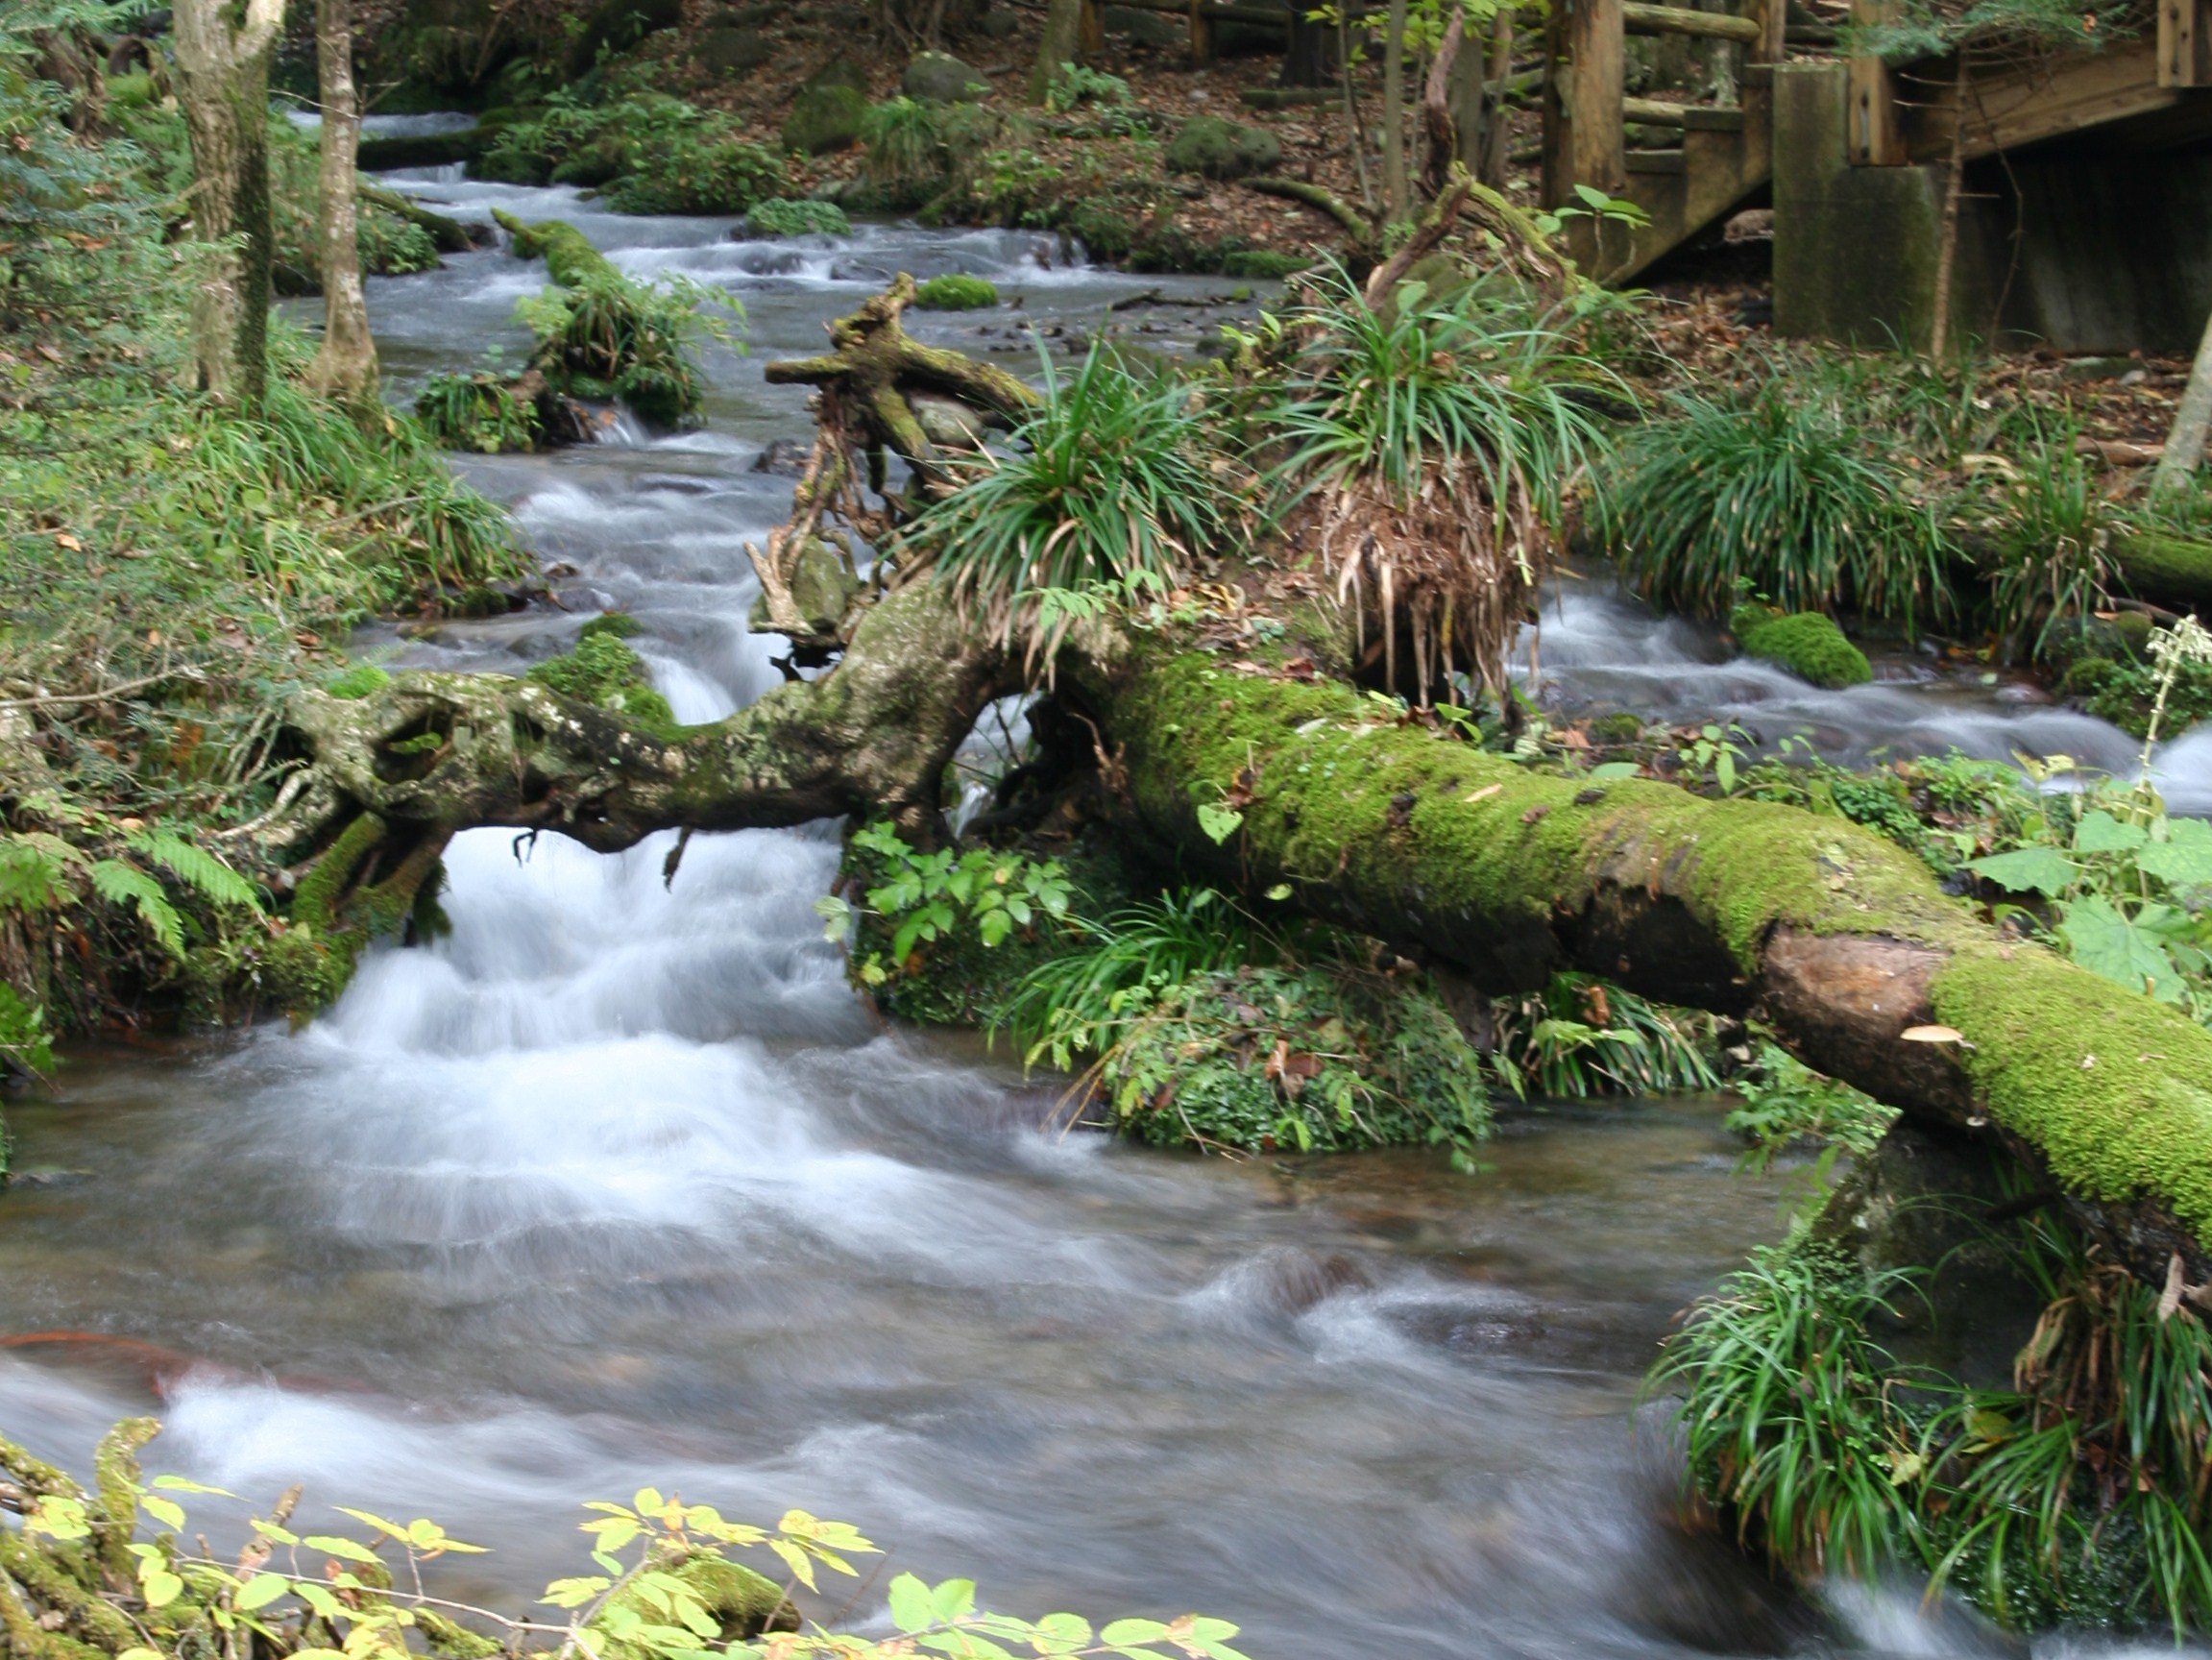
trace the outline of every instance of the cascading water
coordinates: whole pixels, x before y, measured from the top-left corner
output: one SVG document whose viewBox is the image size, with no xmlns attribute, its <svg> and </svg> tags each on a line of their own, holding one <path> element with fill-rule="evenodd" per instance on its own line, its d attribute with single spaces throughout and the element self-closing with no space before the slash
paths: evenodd
<svg viewBox="0 0 2212 1660">
<path fill-rule="evenodd" d="M 1634 1387 L 1671 1314 L 1778 1229 L 1775 1181 L 1726 1177 L 1735 1150 L 1703 1102 L 1513 1114 L 1477 1180 L 1420 1154 L 1234 1163 L 1166 1156 L 1043 1130 L 1054 1097 L 965 1040 L 881 1030 L 849 994 L 811 909 L 838 857 L 827 831 L 699 837 L 664 885 L 665 838 L 616 857 L 476 831 L 450 849 L 450 940 L 374 957 L 328 1018 L 202 1056 L 86 1056 L 12 1117 L 24 1170 L 0 1236 L 0 1427 L 80 1469 L 105 1422 L 160 1402 L 170 1427 L 149 1458 L 262 1500 L 304 1479 L 308 1513 L 336 1502 L 434 1517 L 498 1551 L 467 1563 L 458 1587 L 513 1607 L 580 1559 L 574 1504 L 652 1482 L 753 1517 L 796 1504 L 854 1522 L 925 1576 L 973 1571 L 1000 1606 L 1230 1617 L 1256 1656 L 1652 1655 L 1852 1641 L 1961 1655 L 1985 1645 L 1878 1598 L 1820 1627 L 1717 1544 L 1676 1531 L 1663 1435 L 1634 1409 Z M 704 432 L 466 466 L 513 508 L 573 614 L 535 613 L 386 641 L 397 662 L 509 669 L 557 647 L 589 612 L 620 605 L 682 719 L 714 719 L 773 684 L 772 644 L 742 631 L 754 586 L 741 547 L 782 516 L 790 480 L 750 469 L 767 440 L 804 432 L 803 397 L 719 354 Z M 1034 365 L 1021 319 L 1057 330 L 1061 352 L 1136 281 L 1071 264 L 1032 235 L 865 227 L 850 242 L 733 243 L 726 223 L 595 215 L 571 194 L 419 179 L 410 185 L 456 211 L 571 216 L 628 271 L 682 270 L 741 297 L 759 356 L 812 350 L 821 322 L 900 268 L 993 276 L 1026 309 L 912 321 L 919 333 Z M 1613 599 L 1570 598 L 1545 651 L 1584 694 L 1660 713 L 1803 716 L 1862 749 L 1874 739 L 2125 755 L 2107 727 L 1975 696 L 1891 687 L 1817 699 L 1764 670 L 1705 665 L 1701 645 Z M 543 271 L 489 252 L 371 291 L 386 369 L 400 385 L 521 339 L 508 311 Z M 1211 327 L 1202 309 L 1131 314 L 1181 347 Z M 1144 279 L 1173 301 L 1214 295 L 1222 282 Z"/>
</svg>

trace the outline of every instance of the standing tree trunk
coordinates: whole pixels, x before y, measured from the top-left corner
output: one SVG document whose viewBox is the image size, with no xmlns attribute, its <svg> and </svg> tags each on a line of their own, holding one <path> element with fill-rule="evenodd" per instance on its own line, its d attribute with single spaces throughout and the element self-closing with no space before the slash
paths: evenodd
<svg viewBox="0 0 2212 1660">
<path fill-rule="evenodd" d="M 1062 64 L 1080 60 L 1082 18 L 1082 0 L 1048 0 L 1043 30 L 1029 87 L 1030 103 L 1042 105 Z"/>
<path fill-rule="evenodd" d="M 374 404 L 378 364 L 365 306 L 357 240 L 356 167 L 360 119 L 352 63 L 351 0 L 317 0 L 317 47 L 323 123 L 321 132 L 319 253 L 326 309 L 325 332 L 311 374 L 316 389 L 356 408 Z"/>
<path fill-rule="evenodd" d="M 2212 320 L 2208 320 L 2190 376 L 2175 416 L 2153 481 L 2153 495 L 2162 495 L 2188 485 L 2204 459 L 2208 436 L 2212 438 Z"/>
<path fill-rule="evenodd" d="M 1964 166 L 1964 138 L 1969 78 L 1967 47 L 1959 44 L 1954 104 L 1954 121 L 1933 295 L 1930 351 L 1931 359 L 1940 368 L 1949 346 L 1952 293 L 1955 281 Z"/>
<path fill-rule="evenodd" d="M 268 65 L 284 10 L 282 0 L 245 0 L 242 23 L 221 0 L 179 0 L 173 12 L 179 97 L 185 116 L 194 168 L 191 201 L 194 237 L 207 249 L 192 305 L 193 347 L 201 387 L 248 410 L 258 409 L 266 388 L 266 341 L 272 257 L 269 170 L 266 145 Z"/>
<path fill-rule="evenodd" d="M 1384 46 L 1383 124 L 1385 219 L 1399 223 L 1410 216 L 1410 190 L 1405 142 L 1404 97 L 1404 61 L 1408 0 L 1389 0 Z"/>
</svg>

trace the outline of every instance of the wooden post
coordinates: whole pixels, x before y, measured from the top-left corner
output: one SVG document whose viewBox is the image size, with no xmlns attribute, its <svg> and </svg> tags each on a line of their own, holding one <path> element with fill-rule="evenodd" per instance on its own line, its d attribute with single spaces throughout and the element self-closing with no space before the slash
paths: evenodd
<svg viewBox="0 0 2212 1660">
<path fill-rule="evenodd" d="M 1211 64 L 1214 60 L 1213 21 L 1206 14 L 1205 0 L 1190 0 L 1188 15 L 1189 21 L 1190 55 L 1193 64 L 1202 66 Z"/>
<path fill-rule="evenodd" d="M 1558 207 L 1572 198 L 1572 91 L 1569 66 L 1565 58 L 1568 32 L 1562 6 L 1549 6 L 1544 12 L 1544 75 L 1541 100 L 1542 131 L 1542 158 L 1541 199 L 1546 207 Z"/>
<path fill-rule="evenodd" d="M 2212 6 L 2205 0 L 2158 0 L 2157 82 L 2160 87 L 2180 88 L 2212 86 Z"/>
<path fill-rule="evenodd" d="M 1895 79 L 1887 64 L 1878 58 L 1864 57 L 1848 61 L 1846 155 L 1852 165 L 1901 166 L 1908 160 L 1899 119 Z M 1890 20 L 1896 13 L 1894 0 L 1854 0 L 1852 21 L 1866 26 Z"/>
<path fill-rule="evenodd" d="M 1082 51 L 1086 59 L 1094 59 L 1103 54 L 1105 47 L 1105 37 L 1102 10 L 1097 0 L 1082 0 L 1080 15 L 1079 37 Z"/>
<path fill-rule="evenodd" d="M 1571 53 L 1571 181 L 1616 195 L 1627 187 L 1622 103 L 1625 93 L 1625 37 L 1621 0 L 1573 0 L 1568 26 Z"/>
</svg>

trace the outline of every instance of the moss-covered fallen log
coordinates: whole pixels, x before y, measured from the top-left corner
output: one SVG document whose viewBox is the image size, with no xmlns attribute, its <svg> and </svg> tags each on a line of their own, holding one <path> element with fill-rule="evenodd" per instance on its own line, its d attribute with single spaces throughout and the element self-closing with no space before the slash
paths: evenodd
<svg viewBox="0 0 2212 1660">
<path fill-rule="evenodd" d="M 1558 966 L 1588 968 L 1648 994 L 1727 1013 L 1759 1009 L 1801 1058 L 1923 1120 L 2000 1134 L 2060 1183 L 2123 1259 L 2156 1280 L 2178 1250 L 2194 1283 L 2205 1281 L 2212 1230 L 2212 1036 L 2167 1007 L 1984 926 L 1910 855 L 1851 824 L 1771 804 L 1703 798 L 1665 783 L 1626 780 L 1596 784 L 1533 774 L 1510 760 L 1390 718 L 1350 689 L 1235 671 L 1212 656 L 1147 646 L 1097 691 L 1098 711 L 1136 823 L 1185 858 L 1253 889 L 1287 883 L 1308 910 L 1445 959 L 1493 987 L 1531 986 Z M 1199 808 L 1227 802 L 1243 815 L 1234 836 L 1217 848 L 1200 825 Z"/>
<path fill-rule="evenodd" d="M 1450 963 L 1493 989 L 1534 987 L 1557 967 L 1587 968 L 1665 1000 L 1732 1013 L 1758 1008 L 1802 1059 L 1926 1121 L 1998 1133 L 2060 1182 L 2120 1256 L 2151 1279 L 2180 1251 L 2193 1283 L 2212 1278 L 2212 1037 L 2167 1008 L 1984 926 L 1905 851 L 1845 822 L 1762 802 L 1708 799 L 1658 781 L 1584 782 L 1541 774 L 1391 713 L 1348 686 L 1236 670 L 1222 656 L 1108 636 L 1062 662 L 1061 678 L 1099 725 L 1106 779 L 1139 833 L 1251 891 L 1286 883 L 1303 908 Z M 945 763 L 984 704 L 1014 684 L 1006 663 L 963 625 L 939 583 L 919 583 L 864 611 L 841 664 L 711 726 L 661 731 L 502 677 L 403 674 L 363 699 L 304 698 L 291 721 L 316 762 L 309 783 L 267 833 L 297 855 L 338 846 L 351 821 L 374 814 L 396 851 L 474 824 L 557 829 L 597 849 L 619 849 L 658 829 L 784 825 L 843 813 L 887 816 L 924 833 L 935 824 Z M 1218 847 L 1200 825 L 1199 809 L 1227 806 L 1243 818 Z M 1907 1038 L 1930 1025 L 1951 1028 L 1956 1039 Z"/>
</svg>

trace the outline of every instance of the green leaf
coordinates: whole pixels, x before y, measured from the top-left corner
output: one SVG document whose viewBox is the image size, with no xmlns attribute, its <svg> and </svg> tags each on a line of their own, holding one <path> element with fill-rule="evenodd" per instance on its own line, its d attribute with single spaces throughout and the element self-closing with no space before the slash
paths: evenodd
<svg viewBox="0 0 2212 1660">
<path fill-rule="evenodd" d="M 540 1601 L 569 1611 L 583 1606 L 610 1587 L 613 1581 L 607 1577 L 594 1575 L 566 1577 L 550 1582 Z"/>
<path fill-rule="evenodd" d="M 2105 811 L 2099 809 L 2085 814 L 2076 827 L 2074 845 L 2078 852 L 2093 853 L 2130 851 L 2144 846 L 2149 839 L 2148 832 L 2141 826 L 2121 821 Z"/>
<path fill-rule="evenodd" d="M 142 1510 L 172 1528 L 182 1528 L 185 1522 L 185 1514 L 182 1508 L 172 1501 L 150 1495 L 140 1495 L 139 1505 Z"/>
<path fill-rule="evenodd" d="M 306 1548 L 335 1558 L 372 1565 L 380 1565 L 380 1560 L 374 1551 L 356 1541 L 342 1536 L 312 1535 L 304 1537 L 302 1542 Z"/>
<path fill-rule="evenodd" d="M 1641 769 L 1638 763 L 1629 761 L 1613 761 L 1600 764 L 1591 769 L 1590 776 L 1593 781 L 1605 782 L 1637 777 Z"/>
<path fill-rule="evenodd" d="M 1208 802 L 1197 808 L 1197 817 L 1200 827 L 1216 844 L 1225 843 L 1243 823 L 1242 812 Z"/>
<path fill-rule="evenodd" d="M 2212 826 L 2196 819 L 2170 820 L 2168 841 L 2144 846 L 2135 863 L 2143 872 L 2176 889 L 2212 885 Z"/>
<path fill-rule="evenodd" d="M 157 1609 L 167 1606 L 182 1594 L 185 1585 L 181 1577 L 167 1569 L 150 1569 L 141 1575 L 141 1587 L 143 1599 L 150 1609 Z"/>
<path fill-rule="evenodd" d="M 1065 1612 L 1047 1615 L 1035 1623 L 1033 1641 L 1042 1654 L 1071 1654 L 1088 1647 L 1091 1641 L 1091 1627 L 1085 1620 L 1074 1614 Z"/>
<path fill-rule="evenodd" d="M 284 1575 L 263 1573 L 245 1583 L 234 1595 L 232 1604 L 239 1612 L 252 1612 L 266 1606 L 290 1591 L 290 1581 Z"/>
<path fill-rule="evenodd" d="M 2074 961 L 2092 972 L 2165 1002 L 2179 1002 L 2185 990 L 2166 950 L 2153 934 L 2139 928 L 2103 897 L 2091 897 L 2070 907 L 2058 929 Z"/>
<path fill-rule="evenodd" d="M 2053 897 L 2064 891 L 2075 882 L 2079 869 L 2056 850 L 2045 847 L 2028 847 L 1970 861 L 1968 867 L 2010 892 L 2035 891 Z"/>
<path fill-rule="evenodd" d="M 1130 1618 L 1116 1621 L 1106 1625 L 1099 1634 L 1101 1642 L 1111 1647 L 1152 1644 L 1167 1637 L 1169 1628 L 1163 1623 L 1146 1619 Z"/>
<path fill-rule="evenodd" d="M 810 1590 L 817 1589 L 813 1566 L 803 1551 L 789 1541 L 781 1538 L 769 1541 L 770 1548 L 790 1569 L 796 1579 Z"/>
<path fill-rule="evenodd" d="M 887 1588 L 890 1617 L 901 1632 L 910 1634 L 928 1629 L 938 1623 L 928 1586 L 914 1575 L 906 1572 L 895 1577 Z"/>
<path fill-rule="evenodd" d="M 851 908 L 848 902 L 837 894 L 822 895 L 814 901 L 814 910 L 824 921 L 824 940 L 831 943 L 841 943 L 846 937 L 850 925 Z"/>
<path fill-rule="evenodd" d="M 237 1497 L 229 1490 L 199 1483 L 175 1475 L 163 1475 L 154 1477 L 150 1484 L 153 1488 L 201 1495 L 208 1495 L 231 1498 Z"/>
<path fill-rule="evenodd" d="M 183 951 L 182 918 L 167 899 L 158 880 L 140 868 L 121 860 L 102 859 L 91 866 L 90 876 L 96 891 L 112 904 L 132 903 L 154 937 L 172 956 L 182 958 Z"/>
<path fill-rule="evenodd" d="M 1008 911 L 1003 909 L 994 909 L 984 914 L 980 920 L 979 928 L 982 943 L 986 947 L 995 947 L 1007 939 L 1013 927 L 1013 918 Z"/>
<path fill-rule="evenodd" d="M 134 834 L 130 840 L 133 846 L 207 898 L 218 903 L 242 906 L 259 914 L 261 907 L 253 885 L 218 857 L 166 831 L 153 830 Z"/>
<path fill-rule="evenodd" d="M 953 1578 L 940 1583 L 931 1592 L 932 1603 L 938 1621 L 944 1623 L 951 1623 L 968 1617 L 974 1611 L 975 1584 L 971 1579 Z"/>
</svg>

